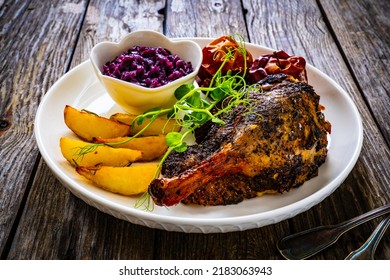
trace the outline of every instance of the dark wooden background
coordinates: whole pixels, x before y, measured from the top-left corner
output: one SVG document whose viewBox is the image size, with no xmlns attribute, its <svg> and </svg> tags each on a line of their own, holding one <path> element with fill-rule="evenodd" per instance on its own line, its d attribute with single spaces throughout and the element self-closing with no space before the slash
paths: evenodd
<svg viewBox="0 0 390 280">
<path fill-rule="evenodd" d="M 255 0 L 229 1 L 217 0 L 167 1 L 149 0 L 145 1 L 125 0 L 112 1 L 84 0 L 66 1 L 0 0 L 0 82 L 0 259 L 282 259 L 276 248 L 277 241 L 286 235 L 315 226 L 340 222 L 390 202 L 390 99 L 389 95 L 390 27 L 390 1 L 384 0 L 285 0 Z M 313 65 L 326 73 L 347 91 L 357 106 L 363 120 L 364 142 L 362 151 L 356 166 L 343 184 L 328 198 L 308 211 L 286 221 L 258 229 L 222 234 L 187 234 L 151 229 L 126 222 L 100 212 L 72 195 L 52 174 L 40 156 L 33 134 L 34 118 L 40 101 L 50 87 L 68 70 L 86 60 L 93 45 L 104 40 L 118 41 L 129 32 L 145 28 L 162 32 L 170 37 L 218 37 L 226 34 L 239 33 L 248 41 L 303 56 Z M 360 226 L 341 237 L 337 243 L 311 259 L 344 259 L 350 251 L 358 248 L 368 237 L 378 223 L 378 219 Z M 376 259 L 390 259 L 390 237 L 388 233 L 380 242 L 376 255 Z"/>
</svg>

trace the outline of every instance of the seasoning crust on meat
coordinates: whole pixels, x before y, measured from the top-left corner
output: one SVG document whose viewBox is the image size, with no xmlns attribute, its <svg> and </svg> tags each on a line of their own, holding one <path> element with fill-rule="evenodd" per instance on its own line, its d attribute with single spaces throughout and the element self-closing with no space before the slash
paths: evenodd
<svg viewBox="0 0 390 280">
<path fill-rule="evenodd" d="M 318 175 L 319 166 L 326 160 L 328 142 L 327 137 L 331 127 L 321 111 L 323 107 L 318 103 L 320 98 L 309 84 L 297 80 L 284 74 L 268 75 L 247 93 L 251 104 L 250 109 L 246 106 L 238 106 L 221 118 L 225 121 L 227 125 L 222 125 L 209 122 L 196 131 L 197 144 L 189 147 L 184 153 L 173 152 L 165 161 L 162 170 L 162 178 L 154 179 L 149 188 L 149 192 L 157 205 L 171 206 L 180 202 L 204 205 L 220 205 L 235 204 L 247 199 L 252 198 L 263 192 L 277 192 L 281 193 L 300 186 L 306 181 Z"/>
</svg>

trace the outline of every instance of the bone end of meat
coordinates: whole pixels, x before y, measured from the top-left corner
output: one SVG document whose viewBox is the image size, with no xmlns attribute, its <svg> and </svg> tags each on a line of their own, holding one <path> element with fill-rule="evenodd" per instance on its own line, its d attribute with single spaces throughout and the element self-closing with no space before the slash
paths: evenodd
<svg viewBox="0 0 390 280">
<path fill-rule="evenodd" d="M 170 188 L 170 184 L 168 183 L 173 180 L 172 179 L 164 178 L 160 178 L 158 179 L 154 179 L 149 186 L 149 193 L 151 196 L 155 204 L 159 206 L 172 206 L 178 204 L 182 198 L 180 194 L 180 190 L 178 190 Z M 176 191 L 175 195 L 172 195 L 172 191 Z"/>
<path fill-rule="evenodd" d="M 159 179 L 154 179 L 149 186 L 149 193 L 151 196 L 156 205 L 157 205 L 161 206 L 165 204 L 163 203 L 165 196 L 165 191 L 166 187 L 163 180 Z"/>
</svg>

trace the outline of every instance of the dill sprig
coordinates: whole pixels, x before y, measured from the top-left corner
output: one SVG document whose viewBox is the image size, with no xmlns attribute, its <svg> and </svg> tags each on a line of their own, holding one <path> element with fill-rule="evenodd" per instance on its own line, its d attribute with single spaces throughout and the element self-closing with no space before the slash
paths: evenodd
<svg viewBox="0 0 390 280">
<path fill-rule="evenodd" d="M 136 117 L 131 126 L 140 125 L 147 119 L 150 119 L 149 123 L 140 131 L 133 136 L 121 142 L 109 143 L 101 143 L 91 144 L 80 148 L 77 155 L 81 156 L 94 151 L 100 146 L 105 145 L 114 146 L 123 144 L 141 135 L 153 122 L 157 117 L 166 116 L 168 121 L 170 119 L 175 119 L 182 128 L 181 132 L 168 132 L 166 135 L 166 141 L 168 148 L 166 152 L 162 157 L 153 178 L 158 178 L 164 162 L 172 151 L 181 152 L 186 151 L 187 147 L 186 139 L 188 135 L 193 134 L 195 130 L 204 124 L 209 121 L 222 125 L 226 123 L 221 117 L 225 114 L 231 112 L 234 107 L 241 105 L 251 111 L 251 103 L 247 96 L 248 88 L 245 79 L 247 66 L 246 59 L 247 52 L 242 37 L 239 36 L 238 47 L 218 50 L 220 55 L 222 51 L 223 60 L 217 71 L 210 80 L 209 86 L 205 87 L 196 87 L 192 84 L 181 85 L 175 92 L 176 103 L 170 108 L 153 108 Z M 239 52 L 244 57 L 244 65 L 242 72 L 234 73 L 230 70 L 223 74 L 222 70 L 226 63 L 235 58 L 235 52 Z M 137 208 L 144 207 L 144 210 L 151 211 L 154 209 L 154 204 L 150 197 L 149 193 L 145 192 L 136 202 L 135 207 Z"/>
<path fill-rule="evenodd" d="M 193 85 L 181 85 L 175 92 L 175 97 L 178 101 L 169 109 L 162 110 L 167 114 L 167 118 L 173 118 L 177 120 L 182 128 L 181 132 L 169 132 L 166 136 L 166 141 L 168 149 L 159 162 L 158 168 L 155 174 L 155 178 L 157 178 L 167 157 L 174 151 L 179 152 L 184 152 L 187 148 L 187 144 L 185 140 L 189 134 L 193 134 L 195 130 L 204 124 L 209 121 L 225 126 L 225 121 L 219 117 L 232 111 L 233 108 L 240 105 L 246 108 L 248 112 L 252 112 L 251 103 L 247 96 L 249 91 L 245 79 L 247 66 L 246 63 L 246 48 L 239 44 L 239 48 L 229 49 L 227 51 L 219 50 L 219 52 L 223 52 L 223 59 L 222 63 L 212 78 L 208 87 L 196 87 Z M 222 69 L 227 62 L 235 57 L 234 53 L 238 51 L 244 58 L 243 72 L 234 74 L 230 70 L 225 74 L 222 73 Z M 145 192 L 136 204 L 137 209 L 143 205 L 145 210 L 151 210 L 150 206 L 155 204 L 151 200 L 149 193 Z M 217 107 L 220 103 L 222 105 Z"/>
<path fill-rule="evenodd" d="M 144 131 L 148 129 L 151 124 L 153 123 L 156 118 L 160 116 L 159 112 L 158 111 L 155 111 L 151 112 L 146 112 L 142 115 L 138 116 L 134 119 L 132 123 L 133 128 L 136 123 L 141 125 L 145 118 L 150 118 L 150 123 L 149 123 L 138 132 L 134 135 L 122 141 L 117 142 L 103 143 L 92 143 L 81 147 L 77 147 L 74 149 L 78 150 L 74 153 L 78 158 L 82 157 L 87 154 L 95 152 L 98 147 L 103 146 L 108 146 L 113 147 L 124 144 L 140 136 Z"/>
</svg>

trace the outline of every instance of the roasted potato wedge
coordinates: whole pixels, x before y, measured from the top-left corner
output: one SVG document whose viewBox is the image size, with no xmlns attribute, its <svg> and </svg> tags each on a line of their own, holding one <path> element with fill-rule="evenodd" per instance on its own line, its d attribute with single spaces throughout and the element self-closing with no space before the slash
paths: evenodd
<svg viewBox="0 0 390 280">
<path fill-rule="evenodd" d="M 165 153 L 168 147 L 165 140 L 165 135 L 160 135 L 156 136 L 150 136 L 135 138 L 126 143 L 117 145 L 113 145 L 112 147 L 117 148 L 129 148 L 135 150 L 139 150 L 143 152 L 142 158 L 138 161 L 151 161 L 160 157 Z M 122 142 L 129 139 L 131 137 L 118 137 L 116 138 L 95 138 L 94 141 L 96 143 L 107 143 L 109 146 L 109 143 L 117 143 Z"/>
<path fill-rule="evenodd" d="M 83 111 L 78 110 L 66 104 L 64 111 L 64 119 L 67 126 L 77 135 L 82 139 L 86 141 L 92 141 L 93 137 L 109 138 L 126 136 L 130 134 L 131 129 L 130 125 L 125 124 L 114 120 Z"/>
<path fill-rule="evenodd" d="M 168 119 L 164 117 L 160 117 L 155 120 L 142 134 L 142 136 L 153 136 L 157 135 L 166 134 L 173 131 L 179 131 L 180 127 L 174 119 Z M 137 115 L 133 115 L 124 113 L 117 113 L 110 116 L 110 120 L 115 120 L 121 123 L 123 123 L 131 126 Z M 133 135 L 137 133 L 147 125 L 151 121 L 147 118 L 140 126 L 135 123 L 133 127 L 131 127 L 131 131 L 130 135 Z"/>
<path fill-rule="evenodd" d="M 97 186 L 108 191 L 126 196 L 139 194 L 147 191 L 149 185 L 153 179 L 158 166 L 158 164 L 147 163 L 149 164 L 134 165 L 126 167 L 112 167 L 108 166 L 90 167 L 83 167 L 85 166 L 76 167 L 77 172 L 91 181 Z"/>
<path fill-rule="evenodd" d="M 142 158 L 142 153 L 141 151 L 125 148 L 114 148 L 107 146 L 98 146 L 97 149 L 82 156 L 77 156 L 81 148 L 92 144 L 84 141 L 63 137 L 60 140 L 60 146 L 62 154 L 72 165 L 83 166 L 93 166 L 97 165 L 114 166 L 126 166 L 130 163 L 134 162 Z"/>
</svg>

